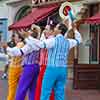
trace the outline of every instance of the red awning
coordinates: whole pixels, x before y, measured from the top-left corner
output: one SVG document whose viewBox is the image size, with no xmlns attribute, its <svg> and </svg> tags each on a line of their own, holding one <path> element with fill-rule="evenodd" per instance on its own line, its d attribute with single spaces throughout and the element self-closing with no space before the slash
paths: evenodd
<svg viewBox="0 0 100 100">
<path fill-rule="evenodd" d="M 100 24 L 100 13 L 97 13 L 97 14 L 91 17 L 86 19 L 85 22 L 89 24 Z"/>
<path fill-rule="evenodd" d="M 36 23 L 40 21 L 46 17 L 54 11 L 58 9 L 57 8 L 60 6 L 57 4 L 51 4 L 53 5 L 44 6 L 46 7 L 33 8 L 31 13 L 23 18 L 17 22 L 16 22 L 13 24 L 9 26 L 9 30 L 22 28 L 26 28 L 30 26 L 34 23 Z"/>
</svg>

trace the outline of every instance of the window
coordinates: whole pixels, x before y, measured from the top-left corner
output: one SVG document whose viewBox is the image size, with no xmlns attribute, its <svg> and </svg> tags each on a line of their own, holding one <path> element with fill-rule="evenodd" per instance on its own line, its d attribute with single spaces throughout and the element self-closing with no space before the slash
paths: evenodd
<svg viewBox="0 0 100 100">
<path fill-rule="evenodd" d="M 98 63 L 98 51 L 99 53 L 98 49 L 99 39 L 98 40 L 99 34 L 99 25 L 90 25 L 90 37 L 91 43 L 89 47 L 89 63 L 92 64 Z M 90 5 L 90 17 L 98 13 L 99 9 L 99 4 L 94 4 Z"/>
<path fill-rule="evenodd" d="M 99 25 L 90 25 L 90 37 L 91 43 L 89 47 L 90 48 L 89 51 L 89 63 L 93 64 L 94 63 L 98 63 L 98 55 L 99 49 L 98 51 L 99 47 L 98 49 L 99 43 L 99 37 L 98 39 L 99 35 Z"/>
<path fill-rule="evenodd" d="M 0 32 L 0 43 L 2 40 L 2 32 Z"/>
<path fill-rule="evenodd" d="M 84 24 L 82 26 L 81 24 L 79 28 L 81 35 L 82 33 L 83 42 L 80 46 L 78 50 L 79 51 L 78 54 L 78 58 L 77 56 L 78 60 L 78 63 L 81 64 L 98 64 L 99 62 L 99 44 L 100 46 L 99 41 L 100 29 L 100 25 L 98 25 L 94 24 L 96 25 L 92 24 L 94 25 Z M 97 4 L 93 4 L 88 6 L 90 10 L 89 10 L 88 14 L 89 12 L 89 17 L 93 16 L 98 13 L 99 9 L 99 5 Z"/>
</svg>

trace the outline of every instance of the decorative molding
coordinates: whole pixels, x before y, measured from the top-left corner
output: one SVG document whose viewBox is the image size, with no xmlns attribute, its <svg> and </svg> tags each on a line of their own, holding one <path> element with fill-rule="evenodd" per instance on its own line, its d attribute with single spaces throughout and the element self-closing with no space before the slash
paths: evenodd
<svg viewBox="0 0 100 100">
<path fill-rule="evenodd" d="M 25 1 L 29 1 L 27 0 L 22 1 L 24 0 L 9 0 L 7 1 L 6 2 L 7 5 L 11 5 L 17 3 L 24 2 Z M 32 0 L 30 0 L 30 1 L 31 1 Z"/>
<path fill-rule="evenodd" d="M 32 4 L 33 7 L 36 7 L 43 6 L 51 4 L 58 3 L 66 2 L 66 0 L 32 0 L 33 3 Z M 72 2 L 82 1 L 84 0 L 69 0 L 67 1 Z"/>
<path fill-rule="evenodd" d="M 50 1 L 43 3 L 45 2 L 41 2 L 40 4 L 40 2 L 36 4 L 32 4 L 33 7 L 45 6 L 46 5 L 57 3 L 61 3 L 67 1 L 65 0 L 53 0 L 55 1 Z"/>
<path fill-rule="evenodd" d="M 100 0 L 84 0 L 83 3 L 87 5 L 100 3 Z"/>
</svg>

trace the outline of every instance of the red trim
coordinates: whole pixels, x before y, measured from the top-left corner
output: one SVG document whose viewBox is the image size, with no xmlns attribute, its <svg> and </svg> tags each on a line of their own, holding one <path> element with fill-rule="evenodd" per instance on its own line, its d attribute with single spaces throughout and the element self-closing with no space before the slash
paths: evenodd
<svg viewBox="0 0 100 100">
<path fill-rule="evenodd" d="M 85 22 L 89 24 L 100 24 L 100 13 L 97 13 L 97 14 L 91 17 L 86 19 Z"/>
<path fill-rule="evenodd" d="M 30 26 L 34 23 L 36 23 L 40 21 L 49 15 L 56 10 L 58 10 L 56 9 L 60 6 L 57 4 L 51 4 L 53 5 L 44 6 L 46 7 L 33 8 L 32 12 L 28 15 L 23 18 L 19 21 L 9 26 L 9 30 L 16 29 L 14 30 L 22 28 L 26 28 Z"/>
<path fill-rule="evenodd" d="M 100 29 L 99 31 L 99 65 L 100 63 Z"/>
<path fill-rule="evenodd" d="M 76 2 L 81 1 L 83 0 L 68 0 L 68 2 Z"/>
</svg>

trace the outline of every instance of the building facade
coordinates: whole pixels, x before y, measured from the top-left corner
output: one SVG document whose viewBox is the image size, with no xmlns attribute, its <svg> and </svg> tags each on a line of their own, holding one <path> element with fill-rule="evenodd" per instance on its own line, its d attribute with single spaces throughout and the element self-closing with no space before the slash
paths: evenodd
<svg viewBox="0 0 100 100">
<path fill-rule="evenodd" d="M 84 22 L 84 19 L 86 19 L 90 17 L 95 15 L 95 14 L 99 13 L 100 9 L 100 0 L 95 0 L 97 1 L 91 0 L 77 0 L 77 2 L 72 0 L 70 0 L 73 5 L 76 12 L 77 12 L 77 16 L 78 20 L 77 22 L 79 30 L 83 38 L 83 42 L 77 49 L 77 47 L 71 50 L 69 58 L 68 69 L 73 73 L 71 73 L 72 75 L 71 76 L 73 80 L 73 87 L 77 89 L 98 89 L 100 88 L 99 84 L 100 84 L 100 51 L 100 25 L 95 24 L 91 25 L 90 24 L 82 23 L 80 22 Z M 42 1 L 36 0 L 32 0 L 37 2 L 33 2 L 33 6 L 35 7 L 42 6 L 46 4 L 57 2 L 60 3 L 63 1 L 59 0 L 53 0 L 53 2 L 48 0 L 49 1 L 44 0 Z M 73 34 L 70 34 L 71 37 L 73 37 Z"/>
<path fill-rule="evenodd" d="M 0 26 L 1 40 L 3 41 L 7 40 L 5 41 L 9 41 L 9 39 L 11 35 L 12 34 L 8 34 L 10 33 L 14 33 L 11 31 L 9 32 L 8 30 L 8 26 L 19 20 L 23 17 L 27 15 L 30 11 L 32 2 L 31 0 L 23 0 L 25 1 L 21 0 L 3 0 L 1 1 L 0 2 Z"/>
<path fill-rule="evenodd" d="M 79 29 L 82 35 L 83 39 L 83 45 L 82 43 L 78 49 L 77 47 L 77 54 L 74 64 L 74 88 L 89 89 L 100 89 L 100 85 L 99 87 L 100 81 L 100 52 L 100 25 L 95 23 L 96 24 L 92 24 L 92 21 L 91 24 L 86 23 L 82 24 L 80 24 Z M 94 1 L 86 2 L 82 3 L 86 6 L 87 6 L 87 11 L 84 15 L 83 13 L 83 19 L 86 18 L 88 18 L 94 16 L 100 12 L 100 1 L 98 0 L 99 1 Z"/>
<path fill-rule="evenodd" d="M 100 67 L 99 69 L 100 63 L 100 42 L 100 26 L 95 24 L 96 25 L 84 24 L 80 22 L 82 22 L 87 18 L 92 16 L 99 12 L 100 6 L 100 0 L 95 0 L 97 1 L 91 0 L 68 0 L 72 3 L 75 10 L 77 14 L 76 13 L 78 27 L 81 34 L 83 38 L 83 42 L 77 49 L 77 47 L 72 49 L 69 56 L 68 66 L 69 72 L 69 78 L 73 79 L 73 87 L 76 88 L 94 88 L 98 89 L 99 88 L 100 78 Z M 5 26 L 4 30 L 5 29 L 10 25 L 15 22 L 16 22 L 23 18 L 21 17 L 27 16 L 30 11 L 30 10 L 33 6 L 33 8 L 43 7 L 43 6 L 55 3 L 61 3 L 67 0 L 29 0 L 13 0 L 7 1 L 5 6 L 5 2 L 0 3 L 0 10 L 4 8 L 3 13 L 0 12 L 0 17 L 3 22 Z M 61 21 L 60 17 L 59 19 L 59 14 L 57 9 L 52 15 L 51 17 L 55 18 L 59 21 Z M 41 26 L 46 25 L 46 19 L 48 18 L 46 18 L 44 19 L 38 23 L 37 24 Z M 6 34 L 2 36 L 4 37 L 8 37 L 7 32 L 1 33 L 4 32 L 0 30 L 0 34 Z M 74 37 L 74 34 L 69 34 L 69 37 Z M 0 29 L 2 29 L 1 27 Z"/>
</svg>

